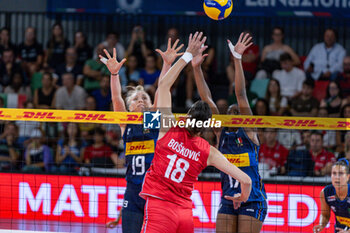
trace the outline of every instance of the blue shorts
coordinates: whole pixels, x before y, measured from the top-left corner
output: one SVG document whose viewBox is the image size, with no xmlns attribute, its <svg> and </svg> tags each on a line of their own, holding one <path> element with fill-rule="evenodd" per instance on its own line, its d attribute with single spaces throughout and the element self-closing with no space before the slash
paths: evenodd
<svg viewBox="0 0 350 233">
<path fill-rule="evenodd" d="M 141 189 L 142 188 L 137 185 L 134 185 L 128 184 L 125 192 L 124 195 L 123 210 L 125 210 L 135 212 L 139 212 L 140 214 L 144 214 L 144 208 L 146 201 L 138 195 L 140 194 Z"/>
<path fill-rule="evenodd" d="M 233 204 L 220 204 L 220 208 L 218 212 L 218 213 L 222 214 L 237 215 L 245 215 L 253 217 L 263 222 L 267 214 L 267 205 L 266 201 L 262 201 L 264 202 L 255 202 L 243 203 L 238 209 L 234 209 Z"/>
</svg>

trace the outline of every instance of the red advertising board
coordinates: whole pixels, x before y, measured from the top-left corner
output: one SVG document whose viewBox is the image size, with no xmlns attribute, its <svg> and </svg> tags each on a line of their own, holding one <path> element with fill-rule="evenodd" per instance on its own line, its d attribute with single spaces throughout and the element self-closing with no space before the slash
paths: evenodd
<svg viewBox="0 0 350 233">
<path fill-rule="evenodd" d="M 92 223 L 104 223 L 117 217 L 123 204 L 123 195 L 126 183 L 124 179 L 120 178 L 87 177 L 69 176 L 14 174 L 0 173 L 2 180 L 0 187 L 0 218 L 47 220 Z M 268 213 L 263 226 L 264 231 L 279 232 L 312 232 L 312 227 L 319 222 L 320 207 L 319 194 L 323 187 L 317 186 L 265 184 L 268 200 Z M 221 191 L 219 182 L 197 182 L 192 195 L 195 227 L 210 228 L 215 228 L 216 216 L 220 203 Z M 325 232 L 333 232 L 334 217 L 331 217 L 331 223 Z"/>
</svg>

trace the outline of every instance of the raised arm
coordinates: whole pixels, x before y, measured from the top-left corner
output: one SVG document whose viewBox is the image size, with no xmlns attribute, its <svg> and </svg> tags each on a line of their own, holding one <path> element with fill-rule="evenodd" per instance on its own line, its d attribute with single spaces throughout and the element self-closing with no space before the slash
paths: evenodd
<svg viewBox="0 0 350 233">
<path fill-rule="evenodd" d="M 159 97 L 157 103 L 156 108 L 162 110 L 162 114 L 163 119 L 167 118 L 172 122 L 174 117 L 173 117 L 171 109 L 172 105 L 171 94 L 170 90 L 172 86 L 178 77 L 180 73 L 187 64 L 188 62 L 192 60 L 193 56 L 195 56 L 199 53 L 202 53 L 206 48 L 206 46 L 200 47 L 206 42 L 206 37 L 202 37 L 203 33 L 196 32 L 192 38 L 192 33 L 189 37 L 189 43 L 185 54 L 175 63 L 161 80 L 158 87 L 158 93 Z M 162 138 L 169 129 L 169 127 L 163 128 L 162 123 L 162 129 L 159 134 L 159 139 Z"/>
<path fill-rule="evenodd" d="M 199 54 L 193 58 L 192 63 L 193 70 L 194 72 L 195 82 L 201 99 L 207 103 L 208 103 L 212 110 L 214 114 L 219 114 L 218 108 L 217 107 L 212 98 L 212 96 L 209 88 L 204 78 L 203 72 L 201 66 L 204 61 L 204 60 L 206 56 L 207 58 L 208 54 L 204 54 L 204 55 L 201 53 Z"/>
<path fill-rule="evenodd" d="M 238 105 L 241 115 L 253 115 L 252 111 L 250 107 L 246 92 L 245 79 L 243 71 L 241 59 L 243 54 L 246 49 L 252 45 L 252 37 L 247 33 L 241 33 L 238 41 L 234 47 L 229 39 L 228 41 L 229 47 L 231 52 L 233 56 L 235 69 L 235 93 L 237 100 Z M 256 129 L 245 129 L 247 135 L 255 144 L 259 145 L 259 142 L 257 134 Z"/>
<path fill-rule="evenodd" d="M 224 156 L 224 155 L 215 148 L 211 146 L 210 151 L 210 152 L 207 163 L 208 166 L 213 166 L 232 177 L 240 182 L 241 186 L 241 193 L 240 195 L 236 195 L 233 197 L 225 196 L 226 199 L 231 200 L 233 201 L 235 206 L 239 205 L 241 201 L 242 202 L 243 202 L 247 201 L 250 195 L 252 184 L 252 182 L 249 176 L 234 165 L 229 162 Z"/>
<path fill-rule="evenodd" d="M 110 82 L 113 106 L 114 111 L 120 111 L 125 112 L 126 110 L 125 104 L 123 99 L 122 96 L 122 90 L 120 82 L 119 71 L 126 60 L 125 58 L 119 63 L 117 60 L 117 55 L 116 50 L 117 49 L 113 48 L 113 56 L 112 58 L 106 49 L 104 49 L 104 51 L 108 59 L 105 58 L 101 55 L 99 55 L 100 59 L 108 68 L 111 74 L 111 77 Z"/>
<path fill-rule="evenodd" d="M 169 38 L 168 41 L 168 46 L 166 51 L 164 52 L 163 53 L 160 49 L 156 49 L 156 52 L 158 52 L 162 58 L 163 62 L 162 70 L 158 79 L 158 88 L 161 81 L 164 77 L 166 73 L 170 70 L 171 66 L 177 57 L 178 57 L 184 54 L 185 53 L 178 53 L 182 48 L 185 45 L 181 44 L 178 48 L 177 46 L 179 42 L 179 39 L 177 39 L 173 45 L 172 47 L 171 44 L 171 38 Z M 157 105 L 158 95 L 159 93 L 157 89 L 154 100 L 154 103 L 151 109 L 155 109 Z"/>
</svg>

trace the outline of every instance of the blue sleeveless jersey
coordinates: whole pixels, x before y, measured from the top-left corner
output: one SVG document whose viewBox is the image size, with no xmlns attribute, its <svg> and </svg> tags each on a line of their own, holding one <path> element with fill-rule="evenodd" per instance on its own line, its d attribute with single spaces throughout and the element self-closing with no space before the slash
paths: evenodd
<svg viewBox="0 0 350 233">
<path fill-rule="evenodd" d="M 347 197 L 343 200 L 342 201 L 338 199 L 336 195 L 336 191 L 333 185 L 329 185 L 325 187 L 323 191 L 324 191 L 325 200 L 326 202 L 334 213 L 336 219 L 336 223 L 335 227 L 338 227 L 344 229 L 347 227 L 348 231 L 350 228 L 350 184 L 348 184 L 348 192 Z"/>
<path fill-rule="evenodd" d="M 127 185 L 138 186 L 141 191 L 141 189 L 145 173 L 149 168 L 151 164 L 154 154 L 157 139 L 158 139 L 159 129 L 148 129 L 144 130 L 142 125 L 133 125 L 131 124 L 126 126 L 125 131 L 123 136 L 124 144 L 125 157 L 127 169 L 126 176 Z"/>
<path fill-rule="evenodd" d="M 255 145 L 249 138 L 246 134 L 243 128 L 239 128 L 237 132 L 229 132 L 227 128 L 223 128 L 220 139 L 219 146 L 219 151 L 224 154 L 228 161 L 240 168 L 244 172 L 251 178 L 252 182 L 252 188 L 251 193 L 247 202 L 264 201 L 266 200 L 266 195 L 264 185 L 258 171 L 258 161 L 259 146 Z M 221 183 L 223 191 L 221 201 L 222 204 L 232 204 L 232 201 L 225 199 L 224 196 L 227 195 L 232 196 L 237 193 L 241 193 L 240 183 L 236 180 L 225 173 L 221 172 Z"/>
</svg>

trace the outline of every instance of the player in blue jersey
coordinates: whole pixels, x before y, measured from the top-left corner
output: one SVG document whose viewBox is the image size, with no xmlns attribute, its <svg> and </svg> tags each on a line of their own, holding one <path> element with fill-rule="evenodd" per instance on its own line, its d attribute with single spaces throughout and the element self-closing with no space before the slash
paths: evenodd
<svg viewBox="0 0 350 233">
<path fill-rule="evenodd" d="M 260 232 L 264 220 L 267 213 L 266 195 L 263 183 L 258 171 L 258 154 L 260 145 L 256 129 L 248 128 L 224 128 L 215 131 L 218 141 L 218 148 L 226 157 L 229 161 L 237 166 L 243 171 L 250 176 L 252 183 L 252 190 L 248 201 L 244 203 L 238 203 L 231 199 L 230 196 L 239 196 L 241 191 L 239 182 L 221 172 L 222 191 L 223 190 L 221 202 L 216 221 L 216 232 L 225 233 L 241 232 L 250 233 Z M 251 45 L 251 37 L 247 34 L 242 33 L 235 47 L 228 41 L 231 52 L 234 57 L 235 73 L 235 92 L 238 105 L 231 105 L 228 110 L 228 114 L 237 115 L 252 115 L 252 114 L 246 94 L 245 79 L 241 62 L 242 53 Z M 204 79 L 203 73 L 201 69 L 201 65 L 208 54 L 200 54 L 193 58 L 192 63 L 196 83 L 201 99 L 209 104 L 212 109 L 214 114 L 219 114 L 218 108 L 212 99 L 210 91 Z"/>
<path fill-rule="evenodd" d="M 126 175 L 127 186 L 125 191 L 122 212 L 122 227 L 123 233 L 139 233 L 142 227 L 143 221 L 145 200 L 139 196 L 145 174 L 151 164 L 155 149 L 156 141 L 158 137 L 159 130 L 144 130 L 141 124 L 136 125 L 130 124 L 126 125 L 120 124 L 121 132 L 123 136 L 127 170 Z M 126 112 L 127 110 L 131 112 L 141 112 L 149 110 L 154 110 L 158 97 L 156 92 L 154 101 L 154 105 L 152 105 L 150 96 L 144 90 L 142 86 L 138 86 L 131 89 L 127 94 L 125 102 L 122 97 L 122 90 L 118 73 L 123 64 L 126 60 L 125 58 L 119 63 L 116 58 L 116 50 L 113 48 L 113 57 L 104 49 L 107 59 L 100 55 L 101 61 L 106 64 L 111 74 L 111 87 L 113 107 L 115 112 Z M 169 38 L 167 51 L 163 52 L 157 49 L 156 51 L 160 54 L 163 60 L 163 65 L 159 80 L 167 73 L 175 59 L 184 53 L 177 53 L 184 45 L 177 46 L 179 39 L 172 46 Z M 120 218 L 115 219 L 117 220 L 108 223 L 107 226 L 112 228 L 116 226 Z"/>
<path fill-rule="evenodd" d="M 336 221 L 335 230 L 336 233 L 350 233 L 350 185 L 348 182 L 350 177 L 349 170 L 349 162 L 346 158 L 338 160 L 332 167 L 331 177 L 332 184 L 328 185 L 322 190 L 320 194 L 321 208 L 321 213 L 319 225 L 315 225 L 313 229 L 315 233 L 321 232 L 328 224 L 330 218 L 331 210 L 334 212 Z"/>
</svg>

